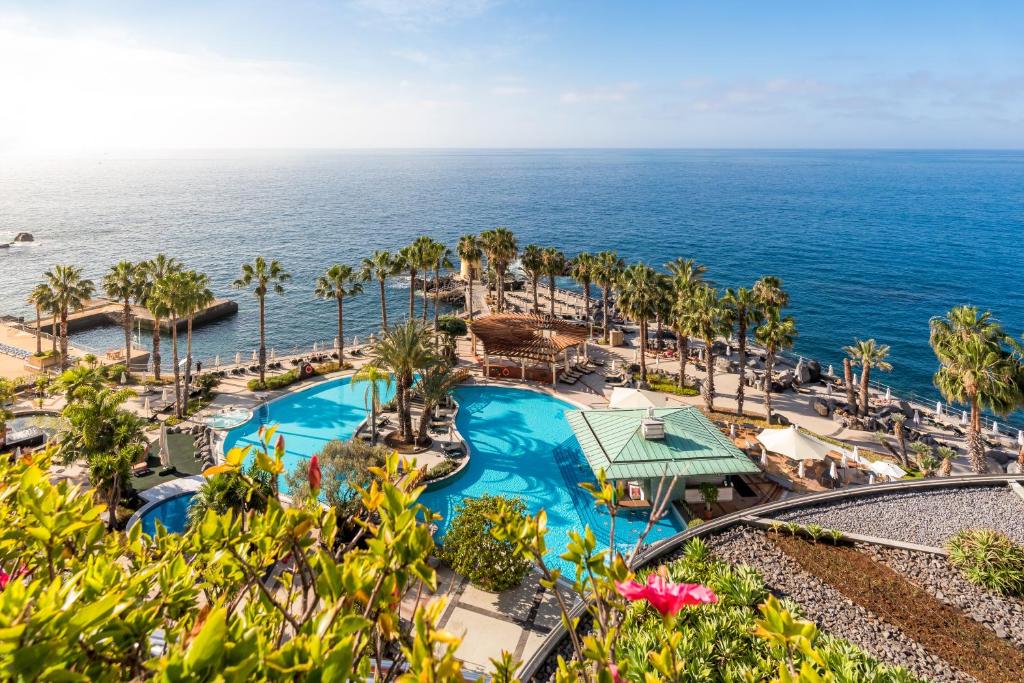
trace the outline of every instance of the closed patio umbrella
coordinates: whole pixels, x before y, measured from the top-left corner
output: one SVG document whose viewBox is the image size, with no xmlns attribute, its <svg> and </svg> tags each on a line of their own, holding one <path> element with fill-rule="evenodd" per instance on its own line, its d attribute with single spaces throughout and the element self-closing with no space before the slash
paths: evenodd
<svg viewBox="0 0 1024 683">
<path fill-rule="evenodd" d="M 220 356 L 216 354 L 215 359 L 215 363 L 214 363 L 216 368 L 219 368 L 221 364 Z"/>
<path fill-rule="evenodd" d="M 159 458 L 160 462 L 163 467 L 169 467 L 171 463 L 168 445 L 168 437 L 166 424 L 162 424 L 161 427 L 159 443 Z"/>
<path fill-rule="evenodd" d="M 150 404 L 150 400 L 148 396 L 144 398 L 143 407 L 143 412 L 148 416 L 151 411 Z"/>
<path fill-rule="evenodd" d="M 234 361 L 236 365 L 241 364 L 241 354 L 240 352 L 236 352 L 235 357 L 235 361 Z"/>
</svg>

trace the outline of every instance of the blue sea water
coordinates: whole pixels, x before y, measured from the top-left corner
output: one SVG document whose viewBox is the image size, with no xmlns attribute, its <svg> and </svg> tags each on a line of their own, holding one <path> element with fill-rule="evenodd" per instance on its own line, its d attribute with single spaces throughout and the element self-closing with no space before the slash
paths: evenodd
<svg viewBox="0 0 1024 683">
<path fill-rule="evenodd" d="M 253 296 L 229 288 L 242 262 L 260 254 L 279 258 L 294 276 L 284 297 L 270 297 L 267 327 L 270 345 L 282 349 L 335 335 L 334 305 L 313 299 L 313 280 L 333 261 L 353 263 L 376 248 L 398 248 L 424 232 L 453 246 L 459 235 L 501 225 L 510 227 L 524 243 L 556 244 L 568 252 L 609 249 L 657 265 L 679 256 L 695 258 L 709 266 L 709 276 L 720 286 L 748 285 L 764 273 L 783 277 L 800 330 L 797 352 L 838 363 L 841 347 L 857 337 L 872 337 L 892 346 L 893 374 L 884 378 L 900 389 L 929 394 L 935 362 L 927 343 L 928 319 L 964 302 L 992 309 L 1016 336 L 1024 329 L 1024 298 L 1019 293 L 1020 244 L 1024 231 L 1024 152 L 868 151 L 488 150 L 358 152 L 218 152 L 0 164 L 0 241 L 26 229 L 36 235 L 37 244 L 0 251 L 0 313 L 33 314 L 23 300 L 44 270 L 59 262 L 76 263 L 96 279 L 118 258 L 140 259 L 162 250 L 211 275 L 216 294 L 239 299 L 239 316 L 198 330 L 195 341 L 197 356 L 251 354 L 258 338 Z M 379 312 L 375 288 L 346 305 L 346 335 L 364 335 L 376 328 Z M 80 343 L 105 348 L 119 344 L 119 331 L 105 328 L 79 336 Z M 397 278 L 389 292 L 392 315 L 406 311 L 406 284 Z"/>
</svg>

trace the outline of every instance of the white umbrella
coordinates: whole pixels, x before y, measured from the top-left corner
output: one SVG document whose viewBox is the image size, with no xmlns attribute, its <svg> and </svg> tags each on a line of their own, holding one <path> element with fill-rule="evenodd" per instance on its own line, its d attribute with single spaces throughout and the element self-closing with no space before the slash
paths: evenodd
<svg viewBox="0 0 1024 683">
<path fill-rule="evenodd" d="M 760 442 L 770 450 L 793 460 L 824 460 L 829 452 L 836 449 L 834 447 L 799 431 L 795 425 L 785 429 L 766 429 L 759 433 L 757 437 Z"/>
<path fill-rule="evenodd" d="M 165 385 L 162 389 L 162 391 L 161 398 L 163 402 L 167 402 L 169 400 L 168 393 L 168 389 Z"/>
<path fill-rule="evenodd" d="M 125 372 L 122 372 L 120 378 L 120 384 L 124 386 L 127 382 L 127 377 Z"/>
<path fill-rule="evenodd" d="M 999 427 L 998 422 L 993 421 L 993 425 L 992 430 L 993 434 L 998 435 L 999 435 Z"/>
<path fill-rule="evenodd" d="M 171 463 L 168 447 L 168 438 L 166 425 L 165 423 L 161 425 L 159 444 L 159 456 L 160 462 L 163 467 L 169 467 Z"/>
<path fill-rule="evenodd" d="M 1018 430 L 1017 441 L 1020 446 L 1024 446 L 1024 430 Z"/>
<path fill-rule="evenodd" d="M 832 385 L 827 383 L 826 388 L 826 392 L 827 396 L 832 396 Z"/>
<path fill-rule="evenodd" d="M 846 469 L 848 466 L 848 459 L 846 451 L 841 451 L 841 459 L 840 464 L 842 468 Z"/>
<path fill-rule="evenodd" d="M 920 415 L 919 411 L 915 409 L 913 417 L 913 423 L 916 425 L 920 425 L 921 421 Z"/>
<path fill-rule="evenodd" d="M 618 360 L 613 360 L 611 366 L 611 371 L 613 374 L 617 372 L 618 368 Z"/>
<path fill-rule="evenodd" d="M 374 344 L 376 340 L 376 336 L 375 335 L 371 333 L 368 337 L 368 343 L 372 345 L 373 344 Z"/>
<path fill-rule="evenodd" d="M 258 361 L 258 351 L 254 350 L 252 354 L 252 361 L 254 362 Z"/>
<path fill-rule="evenodd" d="M 643 409 L 664 406 L 667 402 L 667 397 L 652 391 L 622 387 L 615 387 L 609 399 L 609 407 L 617 409 Z"/>
<path fill-rule="evenodd" d="M 839 479 L 837 467 L 835 462 L 830 463 L 830 469 L 829 474 L 831 479 L 835 480 Z"/>
<path fill-rule="evenodd" d="M 272 348 L 270 352 L 270 360 L 273 361 L 276 359 L 276 348 Z"/>
<path fill-rule="evenodd" d="M 22 449 L 20 446 L 16 448 L 15 453 L 15 458 L 16 460 L 21 458 L 22 456 Z"/>
<path fill-rule="evenodd" d="M 943 415 L 943 410 L 942 403 L 937 401 L 936 406 L 936 415 L 940 417 Z"/>
<path fill-rule="evenodd" d="M 830 362 L 828 365 L 828 372 L 824 374 L 826 374 L 830 377 L 835 377 L 836 375 L 836 370 L 832 365 Z"/>
<path fill-rule="evenodd" d="M 868 473 L 868 484 L 871 485 L 875 483 L 875 473 L 870 471 Z"/>
<path fill-rule="evenodd" d="M 240 352 L 236 352 L 235 357 L 235 361 L 234 361 L 236 365 L 241 364 L 241 354 Z"/>
<path fill-rule="evenodd" d="M 730 423 L 730 436 L 731 438 L 735 438 L 737 434 L 737 430 L 736 425 L 735 423 Z"/>
<path fill-rule="evenodd" d="M 761 449 L 761 455 L 760 459 L 761 465 L 766 467 L 768 464 L 768 454 L 763 444 L 759 444 Z"/>
<path fill-rule="evenodd" d="M 150 400 L 148 396 L 144 398 L 143 407 L 143 409 L 144 413 L 148 415 L 151 411 L 150 404 Z"/>
<path fill-rule="evenodd" d="M 890 402 L 891 398 L 891 388 L 886 387 L 885 400 Z"/>
<path fill-rule="evenodd" d="M 661 358 L 660 354 L 656 356 L 656 367 L 660 367 Z"/>
<path fill-rule="evenodd" d="M 214 363 L 216 368 L 219 368 L 221 364 L 220 356 L 216 354 L 215 358 L 215 362 Z"/>
<path fill-rule="evenodd" d="M 316 341 L 314 341 L 312 347 L 312 352 L 316 353 L 318 350 L 318 345 Z"/>
<path fill-rule="evenodd" d="M 358 337 L 356 336 L 353 337 L 353 343 L 352 341 L 353 346 L 358 346 Z"/>
<path fill-rule="evenodd" d="M 731 345 L 727 344 L 726 347 L 726 355 L 727 357 L 731 357 Z"/>
<path fill-rule="evenodd" d="M 802 459 L 799 463 L 798 470 L 797 474 L 798 478 L 805 478 L 806 470 L 806 461 Z"/>
<path fill-rule="evenodd" d="M 852 378 L 852 381 L 853 385 L 858 385 L 859 383 L 858 375 L 855 373 Z"/>
<path fill-rule="evenodd" d="M 961 420 L 961 424 L 963 425 L 967 425 L 968 423 L 968 416 L 966 410 L 962 410 Z"/>
<path fill-rule="evenodd" d="M 853 449 L 852 456 L 854 461 L 859 463 L 860 461 L 859 450 L 859 446 L 855 445 Z"/>
</svg>

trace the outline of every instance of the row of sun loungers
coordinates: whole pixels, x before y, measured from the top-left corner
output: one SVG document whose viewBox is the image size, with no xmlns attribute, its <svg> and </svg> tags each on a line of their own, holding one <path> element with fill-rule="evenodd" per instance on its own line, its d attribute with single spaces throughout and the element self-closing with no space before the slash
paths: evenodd
<svg viewBox="0 0 1024 683">
<path fill-rule="evenodd" d="M 0 353 L 6 354 L 22 360 L 27 359 L 31 354 L 23 349 L 6 344 L 0 343 Z"/>
<path fill-rule="evenodd" d="M 575 366 L 567 370 L 563 370 L 557 379 L 562 383 L 570 385 L 574 384 L 584 376 L 593 373 L 596 369 L 598 362 L 589 360 L 584 362 L 575 364 Z"/>
</svg>

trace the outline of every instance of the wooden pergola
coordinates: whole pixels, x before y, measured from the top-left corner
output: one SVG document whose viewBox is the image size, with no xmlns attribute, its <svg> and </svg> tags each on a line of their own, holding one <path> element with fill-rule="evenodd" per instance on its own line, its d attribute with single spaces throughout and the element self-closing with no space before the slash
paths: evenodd
<svg viewBox="0 0 1024 683">
<path fill-rule="evenodd" d="M 471 334 L 482 342 L 484 349 L 485 376 L 490 376 L 490 356 L 498 356 L 518 361 L 521 378 L 526 379 L 528 362 L 545 364 L 550 370 L 552 384 L 556 383 L 556 368 L 560 354 L 564 362 L 568 364 L 568 350 L 584 347 L 588 337 L 587 327 L 555 318 L 532 314 L 504 313 L 491 315 L 477 319 L 470 326 Z"/>
</svg>

